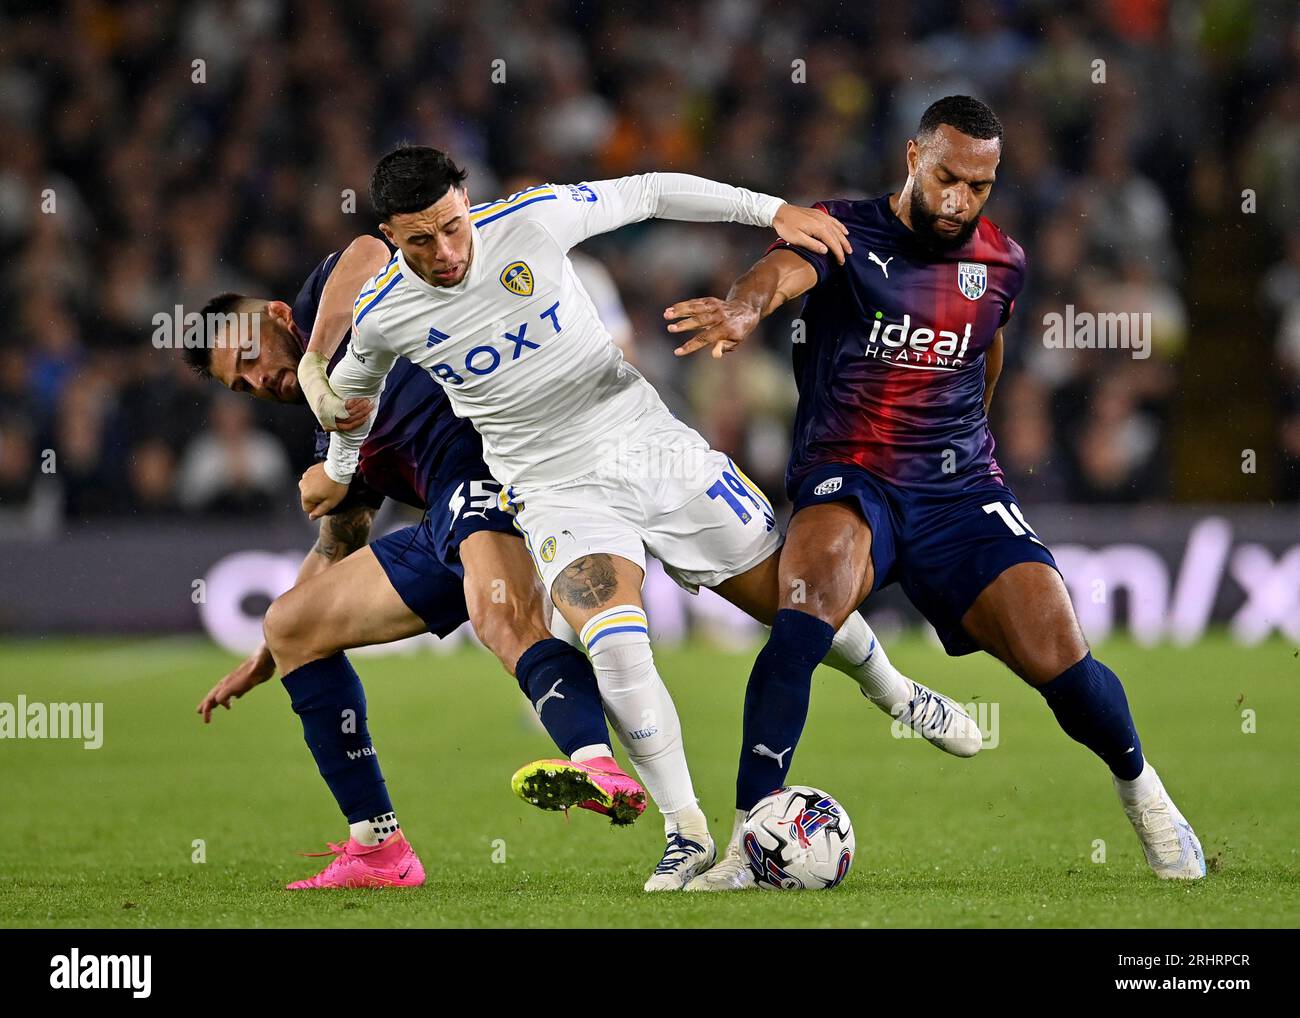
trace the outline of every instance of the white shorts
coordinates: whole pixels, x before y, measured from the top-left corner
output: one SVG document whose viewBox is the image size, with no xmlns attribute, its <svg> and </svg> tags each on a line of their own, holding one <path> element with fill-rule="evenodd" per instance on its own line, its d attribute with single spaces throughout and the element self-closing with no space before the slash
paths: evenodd
<svg viewBox="0 0 1300 1018">
<path fill-rule="evenodd" d="M 516 513 L 516 521 L 548 593 L 561 570 L 586 555 L 604 553 L 628 559 L 644 569 L 647 550 L 679 585 L 693 593 L 750 570 L 778 550 L 782 542 L 770 501 L 727 456 L 710 448 L 704 438 L 659 407 L 637 420 L 630 434 L 616 444 L 594 443 L 593 456 L 601 463 L 592 473 L 560 484 L 531 487 L 525 483 L 509 485 L 501 493 L 502 506 Z"/>
</svg>

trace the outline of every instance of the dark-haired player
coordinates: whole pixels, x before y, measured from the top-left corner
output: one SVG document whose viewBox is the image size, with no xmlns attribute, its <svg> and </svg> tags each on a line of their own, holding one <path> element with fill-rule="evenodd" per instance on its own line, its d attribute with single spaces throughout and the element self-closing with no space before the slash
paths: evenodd
<svg viewBox="0 0 1300 1018">
<path fill-rule="evenodd" d="M 369 193 L 385 236 L 400 249 L 396 258 L 369 282 L 356 303 L 349 351 L 326 380 L 309 350 L 299 371 L 319 418 L 331 424 L 344 412 L 339 397 L 373 397 L 412 363 L 442 384 L 456 413 L 470 420 L 483 437 L 484 458 L 500 482 L 552 601 L 588 649 L 612 726 L 665 819 L 666 848 L 645 890 L 678 890 L 715 859 L 715 847 L 693 789 L 676 709 L 654 663 L 640 590 L 648 553 L 686 590 L 707 586 L 766 623 L 777 608 L 777 560 L 781 539 L 770 503 L 734 463 L 670 413 L 648 382 L 622 358 L 575 273 L 567 251 L 585 238 L 651 217 L 774 226 L 783 239 L 843 256 L 843 228 L 823 212 L 799 208 L 775 198 L 686 174 L 655 173 L 568 185 L 544 184 L 471 207 L 461 171 L 443 151 L 421 146 L 400 146 L 378 161 Z M 874 702 L 944 750 L 965 757 L 979 751 L 981 733 L 959 706 L 894 670 L 860 614 L 840 626 L 829 663 L 854 678 Z M 303 500 L 330 507 L 344 495 L 365 430 L 333 434 L 325 470 Z M 778 762 L 789 747 L 773 742 L 755 749 L 763 758 Z"/>
<path fill-rule="evenodd" d="M 1042 694 L 1064 731 L 1104 760 L 1152 869 L 1162 878 L 1197 879 L 1206 873 L 1201 845 L 1143 755 L 1123 688 L 1112 671 L 1091 656 L 1052 556 L 1026 521 L 995 460 L 986 413 L 1002 362 L 1002 332 L 1023 282 L 1026 261 L 1021 247 L 980 214 L 992 188 L 1002 148 L 1002 126 L 989 106 L 969 96 L 950 96 L 929 107 L 906 151 L 908 179 L 900 192 L 866 201 L 827 201 L 821 206 L 847 226 L 853 254 L 843 262 L 780 244 L 735 282 L 726 299 L 687 300 L 666 310 L 670 331 L 702 330 L 678 349 L 679 356 L 712 345 L 715 358 L 736 347 L 773 309 L 804 294 L 806 342 L 793 348 L 799 400 L 786 485 L 795 509 L 780 563 L 783 603 L 747 687 L 736 806 L 740 815 L 772 787 L 771 769 L 757 767 L 750 746 L 796 744 L 806 719 L 812 667 L 845 617 L 874 591 L 896 581 L 937 631 L 949 655 L 988 651 Z M 692 883 L 692 889 L 734 889 L 753 885 L 735 842 L 727 858 Z M 806 581 L 807 602 L 796 604 L 788 597 L 795 577 Z"/>
<path fill-rule="evenodd" d="M 452 414 L 440 387 L 408 364 L 391 375 L 347 496 L 328 514 L 320 513 L 320 538 L 304 561 L 296 585 L 273 603 L 264 619 L 265 643 L 209 693 L 197 710 L 205 717 L 279 671 L 320 771 L 350 824 L 350 838 L 320 875 L 288 885 L 292 889 L 351 886 L 414 886 L 423 882 L 424 871 L 399 828 L 369 733 L 363 687 L 343 652 L 353 647 L 384 643 L 429 631 L 442 637 L 470 619 L 478 636 L 517 680 L 568 761 L 545 761 L 519 771 L 517 791 L 537 768 L 564 773 L 564 782 L 548 781 L 564 795 L 543 804 L 549 809 L 580 804 L 628 823 L 645 807 L 645 791 L 614 762 L 594 674 L 584 653 L 550 635 L 543 591 L 510 516 L 497 509 L 497 486 L 482 461 L 481 444 L 473 427 Z M 225 294 L 203 308 L 212 343 L 184 354 L 195 369 L 236 391 L 281 403 L 304 403 L 295 372 L 309 338 L 315 336 L 334 362 L 343 355 L 355 297 L 365 281 L 390 261 L 390 250 L 376 237 L 363 237 L 319 263 L 292 304 Z M 366 544 L 376 510 L 386 496 L 428 512 L 422 522 Z M 344 427 L 366 417 L 371 406 L 357 403 L 341 414 Z M 329 439 L 319 431 L 316 452 L 322 456 Z M 318 462 L 304 477 L 304 484 L 322 467 Z"/>
</svg>

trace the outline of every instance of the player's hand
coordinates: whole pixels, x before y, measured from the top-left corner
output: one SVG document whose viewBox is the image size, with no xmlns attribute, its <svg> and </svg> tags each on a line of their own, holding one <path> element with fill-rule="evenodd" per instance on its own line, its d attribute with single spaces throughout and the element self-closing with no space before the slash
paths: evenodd
<svg viewBox="0 0 1300 1018">
<path fill-rule="evenodd" d="M 853 253 L 848 238 L 848 229 L 837 219 L 818 209 L 797 206 L 786 203 L 778 210 L 772 224 L 781 238 L 790 244 L 821 254 L 831 253 L 839 264 L 843 265 L 848 254 Z"/>
<path fill-rule="evenodd" d="M 359 397 L 348 398 L 344 405 L 346 416 L 341 418 L 336 418 L 336 430 L 343 432 L 351 431 L 359 427 L 368 420 L 374 405 L 373 401 Z"/>
<path fill-rule="evenodd" d="M 347 494 L 349 486 L 335 481 L 326 474 L 323 463 L 316 463 L 305 471 L 300 480 L 299 485 L 302 508 L 312 520 L 316 520 L 327 514 L 339 504 Z"/>
<path fill-rule="evenodd" d="M 328 363 L 321 354 L 308 350 L 300 360 L 297 374 L 300 388 L 322 428 L 327 431 L 351 431 L 365 423 L 374 407 L 371 400 L 360 398 L 352 398 L 345 401 L 335 393 L 329 383 L 327 373 Z"/>
<path fill-rule="evenodd" d="M 273 659 L 263 646 L 228 674 L 210 690 L 197 707 L 196 712 L 202 716 L 205 724 L 210 723 L 212 713 L 218 705 L 229 710 L 231 699 L 240 697 L 256 686 L 270 679 L 276 670 Z"/>
<path fill-rule="evenodd" d="M 747 303 L 709 297 L 689 300 L 672 305 L 664 311 L 664 318 L 672 322 L 666 328 L 673 333 L 699 330 L 697 335 L 691 337 L 674 351 L 676 356 L 685 356 L 711 345 L 713 358 L 718 359 L 738 346 L 758 324 L 761 316 L 758 309 Z"/>
</svg>

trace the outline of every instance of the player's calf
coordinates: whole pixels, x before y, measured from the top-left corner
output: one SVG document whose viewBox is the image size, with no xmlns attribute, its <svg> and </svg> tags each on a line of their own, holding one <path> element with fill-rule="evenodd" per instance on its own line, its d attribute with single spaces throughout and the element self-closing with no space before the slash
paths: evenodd
<svg viewBox="0 0 1300 1018">
<path fill-rule="evenodd" d="M 552 582 L 552 597 L 568 623 L 574 627 L 587 650 L 607 713 L 638 774 L 664 816 L 672 873 L 657 873 L 651 879 L 658 889 L 679 888 L 693 875 L 704 845 L 712 846 L 706 819 L 696 799 L 684 750 L 680 723 L 674 703 L 655 666 L 649 640 L 647 619 L 640 603 L 640 585 L 644 575 L 642 567 L 624 556 L 593 552 L 562 567 Z M 670 851 L 680 840 L 689 846 L 682 852 Z"/>
<path fill-rule="evenodd" d="M 310 662 L 285 675 L 282 681 L 291 698 L 293 709 L 302 722 L 305 740 L 321 774 L 350 826 L 350 839 L 366 849 L 380 845 L 400 831 L 367 724 L 366 702 L 361 680 L 342 652 Z"/>
<path fill-rule="evenodd" d="M 588 651 L 602 698 L 625 749 L 665 818 L 667 835 L 679 834 L 695 843 L 703 843 L 708 837 L 707 822 L 697 803 L 685 756 L 680 721 L 671 698 L 656 669 L 650 647 L 645 613 L 638 604 L 618 604 L 589 618 L 579 634 Z"/>
<path fill-rule="evenodd" d="M 1093 751 L 1111 770 L 1116 790 L 1142 844 L 1149 865 L 1161 877 L 1196 879 L 1205 874 L 1204 860 L 1199 841 L 1146 760 L 1122 683 L 1112 670 L 1092 656 L 1083 638 L 1063 583 L 1056 571 L 1041 563 L 1025 563 L 1004 571 L 981 595 L 962 621 L 970 634 L 1040 692 L 1065 734 Z M 1014 606 L 1034 604 L 1034 613 L 1026 614 Z M 1063 659 L 1075 658 L 1063 668 Z"/>
<path fill-rule="evenodd" d="M 809 506 L 795 513 L 779 561 L 780 610 L 774 615 L 770 636 L 756 659 L 746 688 L 736 806 L 746 811 L 771 790 L 783 785 L 807 716 L 813 670 L 830 652 L 836 633 L 872 587 L 871 530 L 865 520 L 846 504 L 832 503 Z"/>
</svg>

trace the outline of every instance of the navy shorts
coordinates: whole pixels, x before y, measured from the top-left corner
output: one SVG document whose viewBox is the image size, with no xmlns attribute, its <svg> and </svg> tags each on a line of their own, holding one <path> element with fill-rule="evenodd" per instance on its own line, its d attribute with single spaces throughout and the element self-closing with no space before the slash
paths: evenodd
<svg viewBox="0 0 1300 1018">
<path fill-rule="evenodd" d="M 1053 556 L 1027 524 L 1010 488 L 994 480 L 973 489 L 937 494 L 908 491 L 881 480 L 856 465 L 833 463 L 817 467 L 802 477 L 791 494 L 795 512 L 809 505 L 844 501 L 855 506 L 872 529 L 873 592 L 898 581 L 910 601 L 935 628 L 948 655 L 969 654 L 979 649 L 962 627 L 961 619 L 982 591 L 1007 568 L 1022 562 L 1040 562 L 1057 569 Z"/>
<path fill-rule="evenodd" d="M 479 531 L 503 533 L 520 538 L 512 516 L 498 509 L 499 485 L 493 479 L 478 450 L 477 443 L 471 442 L 461 449 L 449 451 L 429 493 L 430 506 L 422 522 L 387 535 L 369 545 L 402 601 L 425 622 L 429 631 L 441 637 L 453 631 L 469 618 L 463 588 L 464 572 L 459 553 L 460 543 Z"/>
</svg>

